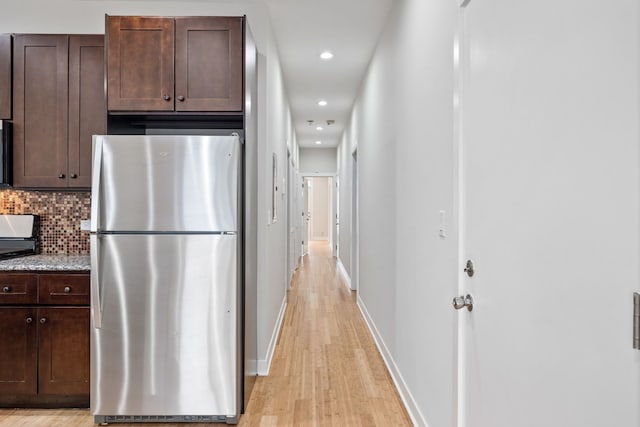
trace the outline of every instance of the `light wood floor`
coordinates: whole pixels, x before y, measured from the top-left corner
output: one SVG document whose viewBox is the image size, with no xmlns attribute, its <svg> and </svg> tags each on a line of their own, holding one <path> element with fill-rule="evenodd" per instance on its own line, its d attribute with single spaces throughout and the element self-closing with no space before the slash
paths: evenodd
<svg viewBox="0 0 640 427">
<path fill-rule="evenodd" d="M 327 242 L 311 242 L 309 255 L 305 256 L 302 267 L 296 272 L 288 298 L 288 305 L 269 376 L 258 378 L 246 412 L 240 420 L 240 426 L 411 426 L 410 420 L 402 404 L 387 370 L 356 305 L 354 293 L 348 291 L 341 280 Z M 0 426 L 51 427 L 93 426 L 93 420 L 88 410 L 6 410 L 0 410 Z M 154 424 L 158 426 L 202 426 L 205 424 Z M 142 426 L 144 425 L 117 424 L 116 426 Z"/>
</svg>

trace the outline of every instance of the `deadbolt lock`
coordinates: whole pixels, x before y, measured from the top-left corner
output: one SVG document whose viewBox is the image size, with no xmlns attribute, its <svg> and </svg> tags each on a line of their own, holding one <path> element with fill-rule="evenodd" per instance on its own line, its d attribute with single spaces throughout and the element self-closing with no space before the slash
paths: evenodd
<svg viewBox="0 0 640 427">
<path fill-rule="evenodd" d="M 473 277 L 474 273 L 475 273 L 474 269 L 474 265 L 472 260 L 467 260 L 466 265 L 465 269 L 464 267 L 464 272 L 466 272 L 469 277 Z"/>
</svg>

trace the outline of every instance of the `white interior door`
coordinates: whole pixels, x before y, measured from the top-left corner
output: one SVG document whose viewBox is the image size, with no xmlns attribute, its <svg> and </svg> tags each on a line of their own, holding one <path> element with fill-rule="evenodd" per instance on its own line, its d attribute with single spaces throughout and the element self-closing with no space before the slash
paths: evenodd
<svg viewBox="0 0 640 427">
<path fill-rule="evenodd" d="M 351 290 L 358 290 L 359 264 L 359 228 L 358 189 L 358 173 L 357 150 L 355 150 L 352 156 L 353 160 L 352 167 L 352 184 L 351 193 L 352 197 L 351 218 Z"/>
<path fill-rule="evenodd" d="M 303 255 L 307 254 L 308 252 L 309 241 L 311 237 L 310 235 L 311 223 L 311 215 L 310 215 L 312 206 L 309 205 L 312 203 L 312 195 L 311 182 L 308 178 L 304 177 L 303 182 L 304 189 L 303 194 L 304 201 L 303 202 L 304 231 L 303 240 Z"/>
<path fill-rule="evenodd" d="M 298 193 L 296 187 L 296 173 L 292 158 L 289 153 L 287 165 L 287 249 L 287 283 L 289 288 L 291 284 L 290 282 L 297 267 L 296 246 L 297 248 L 296 233 L 296 226 L 299 220 L 298 211 L 298 202 L 297 204 Z"/>
<path fill-rule="evenodd" d="M 636 427 L 640 426 L 640 352 L 632 349 L 632 294 L 639 289 L 638 212 L 638 7 L 636 2 L 590 0 L 559 2 L 552 0 L 517 2 L 510 0 L 473 0 L 461 11 L 462 45 L 461 210 L 462 214 L 461 269 L 467 258 L 475 263 L 474 277 L 462 276 L 461 291 L 474 297 L 474 311 L 460 310 L 460 427 L 598 427 L 603 426 Z"/>
<path fill-rule="evenodd" d="M 340 225 L 340 208 L 339 203 L 340 199 L 339 190 L 339 178 L 337 174 L 330 182 L 331 188 L 333 189 L 332 194 L 332 199 L 333 213 L 332 217 L 334 226 L 332 228 L 332 248 L 333 256 L 339 259 Z"/>
</svg>

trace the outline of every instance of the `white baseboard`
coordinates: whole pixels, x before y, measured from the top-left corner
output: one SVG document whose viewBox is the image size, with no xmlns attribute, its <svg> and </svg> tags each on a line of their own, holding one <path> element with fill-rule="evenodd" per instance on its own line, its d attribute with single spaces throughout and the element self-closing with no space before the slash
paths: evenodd
<svg viewBox="0 0 640 427">
<path fill-rule="evenodd" d="M 337 264 L 338 270 L 341 274 L 342 278 L 344 279 L 344 283 L 348 290 L 351 291 L 352 289 L 351 284 L 351 280 L 348 273 L 347 273 L 346 269 L 340 259 L 341 258 L 337 258 Z"/>
<path fill-rule="evenodd" d="M 268 376 L 273 356 L 280 331 L 284 319 L 284 315 L 286 308 L 287 304 L 287 300 L 285 295 L 281 307 L 271 339 L 268 348 L 267 352 L 266 359 L 259 359 L 257 362 L 257 372 L 258 376 Z"/>
<path fill-rule="evenodd" d="M 384 341 L 379 333 L 362 300 L 358 294 L 357 300 L 357 304 L 366 323 L 370 331 L 388 369 L 401 398 L 414 426 L 419 427 L 428 427 L 427 423 L 404 380 L 399 370 Z"/>
</svg>

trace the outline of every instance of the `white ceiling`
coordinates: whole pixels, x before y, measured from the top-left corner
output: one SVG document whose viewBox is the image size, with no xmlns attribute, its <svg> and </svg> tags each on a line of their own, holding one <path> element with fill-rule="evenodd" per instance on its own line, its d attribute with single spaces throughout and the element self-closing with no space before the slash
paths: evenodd
<svg viewBox="0 0 640 427">
<path fill-rule="evenodd" d="M 393 0 L 264 0 L 269 7 L 271 16 L 298 143 L 300 147 L 333 147 L 337 146 L 347 123 L 357 92 L 386 19 Z M 327 61 L 320 59 L 319 54 L 328 49 L 334 54 L 334 59 Z M 321 99 L 327 100 L 328 105 L 320 108 L 316 102 Z M 335 124 L 327 127 L 326 120 L 335 120 Z M 307 120 L 314 120 L 313 126 L 308 125 Z M 324 127 L 322 131 L 315 130 L 318 125 Z M 316 145 L 316 140 L 321 140 L 323 145 Z"/>
</svg>

